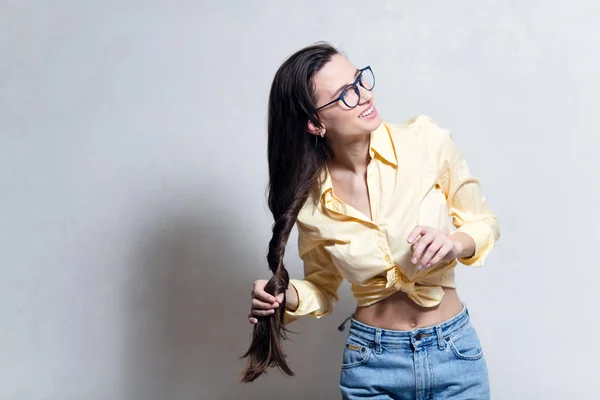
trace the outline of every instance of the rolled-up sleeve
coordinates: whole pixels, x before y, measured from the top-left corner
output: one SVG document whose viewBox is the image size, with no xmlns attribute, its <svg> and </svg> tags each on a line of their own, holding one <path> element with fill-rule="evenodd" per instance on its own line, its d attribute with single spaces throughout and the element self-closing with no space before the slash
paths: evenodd
<svg viewBox="0 0 600 400">
<path fill-rule="evenodd" d="M 285 324 L 292 322 L 301 316 L 308 315 L 316 318 L 320 318 L 332 312 L 334 303 L 339 300 L 338 291 L 343 280 L 332 261 L 330 255 L 325 249 L 322 244 L 312 244 L 305 236 L 299 227 L 299 254 L 304 263 L 304 279 L 300 280 L 296 279 L 290 279 L 290 283 L 294 286 L 298 294 L 299 304 L 295 311 L 286 310 L 284 317 Z"/>
<path fill-rule="evenodd" d="M 469 235 L 475 241 L 475 250 L 474 255 L 468 258 L 458 258 L 461 263 L 468 266 L 482 266 L 484 262 L 500 236 L 498 220 L 491 210 L 481 190 L 480 181 L 471 175 L 466 161 L 461 155 L 449 131 L 437 128 L 442 142 L 440 150 L 440 177 L 439 181 L 446 196 L 449 213 L 458 232 L 462 232 Z"/>
</svg>

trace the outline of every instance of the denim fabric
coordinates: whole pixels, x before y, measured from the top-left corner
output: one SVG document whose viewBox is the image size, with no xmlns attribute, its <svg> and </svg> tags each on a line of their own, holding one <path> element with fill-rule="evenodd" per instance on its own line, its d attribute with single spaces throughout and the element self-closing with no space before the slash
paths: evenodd
<svg viewBox="0 0 600 400">
<path fill-rule="evenodd" d="M 387 330 L 370 326 L 351 319 L 350 331 L 344 349 L 340 385 L 343 399 L 412 399 L 416 400 L 451 399 L 455 400 L 470 399 L 484 400 L 490 398 L 487 367 L 476 331 L 471 324 L 467 308 L 463 306 L 462 312 L 447 321 L 435 326 L 406 331 Z"/>
</svg>

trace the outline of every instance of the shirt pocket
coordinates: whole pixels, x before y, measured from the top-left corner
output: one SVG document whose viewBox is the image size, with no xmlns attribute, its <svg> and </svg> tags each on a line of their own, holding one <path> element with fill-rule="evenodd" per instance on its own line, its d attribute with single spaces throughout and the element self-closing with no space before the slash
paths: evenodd
<svg viewBox="0 0 600 400">
<path fill-rule="evenodd" d="M 385 263 L 383 255 L 376 251 L 377 249 L 371 230 L 366 229 L 354 232 L 351 240 L 329 240 L 324 243 L 324 247 L 329 253 L 333 262 L 342 277 L 352 284 L 361 285 L 366 280 L 380 272 Z M 347 239 L 346 235 L 343 239 Z"/>
</svg>

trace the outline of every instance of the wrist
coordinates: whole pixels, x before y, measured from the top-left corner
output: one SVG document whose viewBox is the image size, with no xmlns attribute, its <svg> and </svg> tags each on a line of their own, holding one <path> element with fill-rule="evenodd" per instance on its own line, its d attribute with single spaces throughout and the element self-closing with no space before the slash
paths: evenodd
<svg viewBox="0 0 600 400">
<path fill-rule="evenodd" d="M 457 258 L 469 258 L 473 256 L 475 251 L 475 244 L 472 238 L 468 235 L 464 233 L 460 232 L 456 232 L 451 235 L 451 239 L 453 240 L 455 246 L 455 250 L 457 253 Z"/>
<path fill-rule="evenodd" d="M 459 240 L 455 238 L 452 238 L 454 244 L 455 252 L 457 258 L 462 258 L 464 255 L 465 250 L 464 247 L 463 243 Z"/>
<path fill-rule="evenodd" d="M 285 301 L 286 305 L 286 309 L 290 311 L 294 311 L 298 308 L 299 300 L 298 294 L 296 289 L 294 285 L 290 282 L 287 289 L 285 293 L 286 300 Z"/>
</svg>

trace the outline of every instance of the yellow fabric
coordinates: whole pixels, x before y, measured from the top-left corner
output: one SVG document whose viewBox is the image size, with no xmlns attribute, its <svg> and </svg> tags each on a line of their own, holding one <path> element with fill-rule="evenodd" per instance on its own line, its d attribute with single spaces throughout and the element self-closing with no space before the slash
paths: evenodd
<svg viewBox="0 0 600 400">
<path fill-rule="evenodd" d="M 472 236 L 477 247 L 472 258 L 458 260 L 466 265 L 481 266 L 499 237 L 499 225 L 481 192 L 479 183 L 470 173 L 449 132 L 442 129 L 429 117 L 419 116 L 400 124 L 383 123 L 370 135 L 370 150 L 371 160 L 367 168 L 367 181 L 372 219 L 335 197 L 328 171 L 324 170 L 324 180 L 316 207 L 313 199 L 309 198 L 296 219 L 299 236 L 299 255 L 304 260 L 304 280 L 290 279 L 299 296 L 299 306 L 295 312 L 286 310 L 285 321 L 290 322 L 303 314 L 319 318 L 331 312 L 342 280 L 350 281 L 358 306 L 372 305 L 399 290 L 403 291 L 416 303 L 425 307 L 432 307 L 440 303 L 444 294 L 442 287 L 455 288 L 454 271 L 457 260 L 447 261 L 419 271 L 411 261 L 412 251 L 407 241 L 409 233 L 418 225 L 435 227 L 448 234 L 456 230 Z"/>
</svg>

